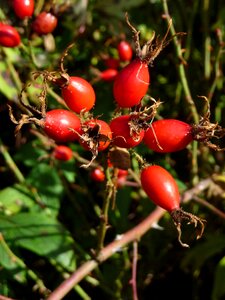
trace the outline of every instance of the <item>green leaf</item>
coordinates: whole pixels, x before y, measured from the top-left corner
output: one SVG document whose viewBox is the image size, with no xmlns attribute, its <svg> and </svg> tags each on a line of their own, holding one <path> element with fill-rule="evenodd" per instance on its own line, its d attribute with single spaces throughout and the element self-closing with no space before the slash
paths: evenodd
<svg viewBox="0 0 225 300">
<path fill-rule="evenodd" d="M 30 197 L 29 192 L 24 186 L 17 184 L 11 187 L 7 187 L 4 189 L 0 191 L 0 208 L 7 214 L 12 214 L 17 213 L 22 210 L 31 208 L 34 204 L 34 200 Z"/>
<path fill-rule="evenodd" d="M 3 234 L 6 240 L 13 248 L 20 247 L 27 249 L 41 256 L 46 257 L 49 261 L 53 260 L 55 261 L 65 268 L 70 271 L 74 270 L 75 266 L 75 257 L 73 249 L 74 247 L 74 242 L 68 231 L 55 219 L 48 216 L 44 213 L 35 213 L 21 213 L 7 217 L 3 216 L 0 217 L 0 230 Z"/>
<path fill-rule="evenodd" d="M 192 249 L 189 250 L 189 252 L 182 262 L 182 267 L 185 268 L 188 266 L 192 266 L 193 270 L 198 270 L 202 267 L 206 260 L 215 255 L 219 253 L 225 249 L 225 240 L 224 236 L 220 235 L 221 236 L 214 236 L 208 237 L 206 241 L 196 246 Z"/>
<path fill-rule="evenodd" d="M 16 280 L 22 283 L 25 283 L 26 281 L 26 268 L 22 267 L 17 258 L 14 254 L 10 249 L 6 243 L 1 236 L 0 243 L 0 257 L 1 275 L 0 277 L 1 281 L 5 278 L 1 278 L 4 274 L 4 270 L 8 270 Z"/>
<path fill-rule="evenodd" d="M 36 189 L 38 194 L 41 199 L 42 202 L 49 208 L 52 213 L 57 213 L 60 206 L 60 200 L 63 195 L 63 193 L 64 189 L 61 181 L 56 169 L 44 163 L 40 163 L 33 168 L 29 175 L 27 179 L 27 183 L 32 186 L 31 187 Z"/>
<path fill-rule="evenodd" d="M 17 90 L 13 84 L 12 80 L 11 79 L 7 69 L 6 70 L 6 66 L 4 63 L 0 62 L 0 92 L 8 99 L 15 99 L 18 97 L 18 93 Z"/>
<path fill-rule="evenodd" d="M 19 152 L 17 152 L 14 158 L 17 161 L 21 162 L 25 165 L 29 167 L 32 167 L 37 165 L 37 160 L 39 160 L 42 156 L 46 155 L 46 152 L 42 149 L 41 149 L 39 144 L 34 142 L 30 142 L 30 143 L 25 144 L 21 147 Z"/>
</svg>

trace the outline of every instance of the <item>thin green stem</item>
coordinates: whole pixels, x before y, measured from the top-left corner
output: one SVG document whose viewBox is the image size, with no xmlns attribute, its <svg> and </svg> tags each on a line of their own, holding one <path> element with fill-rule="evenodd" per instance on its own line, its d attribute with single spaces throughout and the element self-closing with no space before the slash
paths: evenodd
<svg viewBox="0 0 225 300">
<path fill-rule="evenodd" d="M 173 41 L 175 46 L 175 50 L 178 58 L 180 62 L 178 66 L 178 71 L 179 75 L 182 85 L 187 103 L 191 112 L 193 120 L 197 124 L 199 120 L 198 113 L 194 102 L 192 97 L 187 79 L 184 65 L 184 61 L 182 48 L 180 43 L 176 35 L 176 32 L 172 22 L 170 27 L 170 31 L 172 36 L 173 36 Z M 168 25 L 171 19 L 168 8 L 167 1 L 168 0 L 162 0 L 165 17 L 167 21 Z"/>
<path fill-rule="evenodd" d="M 209 90 L 208 95 L 208 99 L 209 103 L 211 102 L 218 83 L 218 80 L 221 78 L 222 74 L 220 67 L 220 60 L 222 56 L 224 53 L 224 45 L 222 41 L 220 41 L 220 43 L 214 66 L 215 72 L 215 77 Z"/>
<path fill-rule="evenodd" d="M 192 166 L 191 170 L 192 180 L 192 185 L 196 185 L 197 184 L 199 180 L 198 171 L 198 158 L 197 160 L 198 152 L 198 143 L 197 141 L 193 141 L 192 146 L 192 157 L 191 162 Z"/>
<path fill-rule="evenodd" d="M 25 180 L 24 176 L 23 175 L 17 166 L 7 149 L 3 143 L 1 139 L 0 140 L 0 154 L 1 152 L 3 156 L 6 163 L 6 164 L 11 171 L 12 172 L 19 183 L 23 183 Z"/>
<path fill-rule="evenodd" d="M 208 18 L 209 18 L 208 14 L 209 10 L 209 0 L 204 0 L 203 3 L 203 25 L 204 43 L 204 73 L 205 79 L 209 79 L 210 78 L 211 70 L 211 63 L 210 65 L 211 53 L 210 49 L 211 43 L 211 39 L 209 35 L 209 22 Z"/>
<path fill-rule="evenodd" d="M 48 289 L 45 286 L 42 280 L 30 269 L 28 269 L 24 262 L 17 256 L 15 255 L 9 247 L 4 238 L 1 232 L 0 234 L 0 241 L 1 245 L 4 249 L 7 254 L 11 259 L 14 262 L 20 267 L 27 270 L 27 272 L 30 277 L 30 278 L 34 280 L 41 293 L 44 294 L 48 293 Z"/>
<path fill-rule="evenodd" d="M 173 27 L 173 23 L 170 27 L 170 31 L 172 36 L 174 36 L 173 40 L 174 42 L 176 52 L 177 56 L 180 61 L 180 63 L 178 67 L 178 71 L 181 83 L 184 91 L 185 97 L 195 124 L 199 124 L 199 118 L 197 110 L 191 94 L 184 66 L 184 62 L 182 50 L 180 42 L 178 40 L 174 26 Z M 198 181 L 198 170 L 197 149 L 197 143 L 195 142 L 193 143 L 192 156 L 192 179 L 193 183 L 197 183 Z M 170 17 L 169 11 L 168 9 L 167 0 L 162 0 L 163 4 L 164 13 L 168 23 L 169 24 L 171 18 Z"/>
<path fill-rule="evenodd" d="M 104 245 L 105 236 L 107 231 L 108 223 L 108 215 L 109 207 L 114 191 L 114 187 L 112 182 L 110 181 L 109 180 L 108 185 L 106 188 L 107 189 L 106 193 L 106 196 L 103 201 L 103 205 L 101 214 L 100 218 L 100 225 L 98 233 L 98 243 L 96 251 L 97 256 L 99 252 L 103 247 Z"/>
<path fill-rule="evenodd" d="M 12 76 L 14 82 L 16 86 L 16 87 L 18 90 L 20 92 L 22 88 L 22 83 L 18 74 L 18 73 L 15 68 L 8 56 L 7 51 L 6 49 L 2 48 L 2 50 L 5 56 L 5 60 L 4 60 Z"/>
</svg>

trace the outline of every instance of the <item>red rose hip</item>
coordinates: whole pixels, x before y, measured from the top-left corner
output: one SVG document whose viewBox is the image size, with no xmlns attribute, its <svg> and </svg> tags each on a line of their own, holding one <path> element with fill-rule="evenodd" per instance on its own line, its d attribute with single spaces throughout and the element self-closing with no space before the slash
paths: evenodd
<svg viewBox="0 0 225 300">
<path fill-rule="evenodd" d="M 15 28 L 11 26 L 6 24 L 0 23 L 0 45 L 5 47 L 9 47 L 10 48 L 15 47 L 19 45 L 21 41 L 20 36 L 16 29 Z"/>
<path fill-rule="evenodd" d="M 95 92 L 92 86 L 89 82 L 84 79 L 80 77 L 69 77 L 69 81 L 66 85 L 61 88 L 62 96 L 69 108 L 77 113 L 79 113 L 82 111 L 88 111 L 92 109 L 95 103 L 96 97 Z"/>
<path fill-rule="evenodd" d="M 13 0 L 12 5 L 15 13 L 19 18 L 23 19 L 27 17 L 31 17 L 33 15 L 34 9 L 34 0 Z"/>
<path fill-rule="evenodd" d="M 134 60 L 121 70 L 118 74 L 114 82 L 113 91 L 114 97 L 119 107 L 125 108 L 129 108 L 139 104 L 147 92 L 150 81 L 150 77 L 148 69 L 148 64 L 144 61 L 138 58 Z"/>
<path fill-rule="evenodd" d="M 186 123 L 179 120 L 173 119 L 166 119 L 162 120 L 158 120 L 153 122 L 150 127 L 146 130 L 145 135 L 143 140 L 147 147 L 152 150 L 156 152 L 164 153 L 168 153 L 178 151 L 184 149 L 189 143 L 193 141 L 192 126 Z"/>
<path fill-rule="evenodd" d="M 48 136 L 57 142 L 70 142 L 78 140 L 78 136 L 77 132 L 79 132 L 81 123 L 80 124 L 80 120 L 74 113 L 67 110 L 61 109 L 55 109 L 47 112 L 45 117 L 43 120 L 43 126 L 42 124 L 43 129 Z"/>
</svg>

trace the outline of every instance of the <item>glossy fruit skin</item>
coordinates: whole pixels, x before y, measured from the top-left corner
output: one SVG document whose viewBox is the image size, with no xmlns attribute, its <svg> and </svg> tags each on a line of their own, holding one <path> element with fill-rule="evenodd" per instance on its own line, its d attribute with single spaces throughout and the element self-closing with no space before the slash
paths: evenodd
<svg viewBox="0 0 225 300">
<path fill-rule="evenodd" d="M 86 124 L 89 128 L 93 128 L 97 125 L 95 124 L 99 125 L 99 134 L 105 136 L 106 138 L 107 139 L 103 141 L 99 140 L 98 143 L 98 151 L 102 151 L 106 149 L 109 145 L 111 141 L 112 137 L 112 133 L 110 128 L 108 124 L 105 121 L 97 119 L 93 119 L 84 123 L 85 126 Z M 80 138 L 79 141 L 82 146 L 87 150 L 91 150 L 90 149 L 87 143 Z M 84 132 L 81 128 L 80 135 L 84 134 Z"/>
<path fill-rule="evenodd" d="M 34 9 L 34 0 L 13 0 L 12 5 L 15 13 L 19 18 L 23 19 L 27 17 L 31 17 L 33 15 Z"/>
<path fill-rule="evenodd" d="M 139 135 L 134 133 L 133 138 L 130 134 L 130 127 L 128 123 L 129 123 L 131 119 L 131 115 L 123 115 L 113 119 L 110 123 L 110 127 L 113 135 L 113 144 L 119 147 L 126 148 L 132 148 L 140 144 L 144 136 L 144 130 L 141 131 Z"/>
<path fill-rule="evenodd" d="M 43 129 L 48 136 L 57 142 L 70 142 L 78 140 L 78 134 L 75 132 L 79 132 L 81 124 L 80 119 L 72 112 L 67 110 L 61 109 L 55 109 L 47 112 L 45 117 L 43 120 Z"/>
<path fill-rule="evenodd" d="M 120 60 L 123 61 L 129 61 L 131 60 L 133 55 L 133 51 L 131 45 L 126 41 L 122 41 L 118 44 L 117 48 Z"/>
<path fill-rule="evenodd" d="M 179 209 L 180 205 L 180 196 L 177 184 L 171 174 L 166 170 L 160 166 L 156 165 L 151 165 L 153 166 L 148 166 L 142 169 L 141 174 L 141 184 L 143 189 L 151 200 L 157 205 L 170 212 L 174 210 Z"/>
<path fill-rule="evenodd" d="M 125 108 L 129 108 L 139 104 L 147 92 L 150 81 L 150 77 L 147 63 L 143 62 L 139 58 L 134 60 L 121 70 L 118 74 L 114 82 L 113 90 L 113 94 L 116 101 L 119 107 Z"/>
<path fill-rule="evenodd" d="M 71 149 L 67 146 L 63 145 L 57 145 L 54 150 L 53 153 L 54 158 L 58 160 L 64 161 L 68 161 L 69 160 L 73 157 L 73 153 Z"/>
<path fill-rule="evenodd" d="M 118 70 L 114 69 L 109 69 L 111 68 L 107 69 L 101 72 L 100 74 L 100 78 L 104 81 L 114 81 L 116 77 L 118 74 Z"/>
<path fill-rule="evenodd" d="M 63 99 L 64 99 L 69 108 L 77 113 L 79 113 L 82 111 L 88 111 L 92 109 L 95 103 L 96 97 L 95 92 L 91 84 L 83 78 L 74 76 L 69 78 L 69 83 L 61 89 Z"/>
<path fill-rule="evenodd" d="M 146 131 L 143 141 L 147 147 L 156 152 L 164 153 L 168 153 L 178 151 L 184 149 L 189 143 L 193 141 L 192 130 L 192 126 L 182 121 L 174 119 L 167 119 L 163 120 L 158 120 L 152 123 L 150 127 Z"/>
<path fill-rule="evenodd" d="M 57 25 L 58 21 L 57 17 L 50 13 L 51 12 L 44 12 L 46 11 L 42 12 L 37 16 L 32 25 L 33 31 L 40 35 L 44 35 L 53 32 Z"/>
<path fill-rule="evenodd" d="M 118 175 L 117 173 L 118 178 L 122 177 L 126 177 L 128 174 L 128 170 L 118 169 Z"/>
<path fill-rule="evenodd" d="M 96 182 L 103 182 L 105 179 L 105 173 L 100 168 L 96 168 L 92 170 L 90 174 L 91 179 Z"/>
<path fill-rule="evenodd" d="M 19 45 L 21 41 L 20 35 L 19 34 L 15 28 L 11 26 L 6 24 L 0 23 L 0 45 L 5 47 L 9 47 L 10 48 L 15 47 Z"/>
</svg>

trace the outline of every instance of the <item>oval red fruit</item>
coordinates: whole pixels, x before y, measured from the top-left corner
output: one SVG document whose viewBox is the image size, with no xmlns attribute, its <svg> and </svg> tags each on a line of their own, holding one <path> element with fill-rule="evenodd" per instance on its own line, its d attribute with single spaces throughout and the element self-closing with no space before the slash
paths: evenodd
<svg viewBox="0 0 225 300">
<path fill-rule="evenodd" d="M 152 123 L 150 127 L 147 129 L 143 140 L 147 147 L 154 151 L 162 153 L 166 153 L 178 151 L 183 149 L 193 140 L 192 131 L 192 126 L 186 123 L 179 120 L 173 119 L 167 119 L 163 120 L 158 120 Z"/>
<path fill-rule="evenodd" d="M 133 55 L 133 51 L 131 45 L 126 41 L 122 41 L 118 44 L 117 48 L 120 60 L 123 61 L 129 61 L 131 60 Z"/>
<path fill-rule="evenodd" d="M 65 161 L 67 161 L 71 159 L 73 155 L 72 149 L 67 146 L 63 145 L 57 145 L 54 150 L 53 153 L 54 158 L 58 160 Z"/>
<path fill-rule="evenodd" d="M 69 77 L 69 82 L 66 86 L 62 87 L 62 96 L 69 108 L 77 113 L 79 113 L 82 111 L 88 111 L 92 109 L 95 103 L 96 97 L 95 92 L 92 86 L 89 82 L 84 79 L 80 77 Z"/>
<path fill-rule="evenodd" d="M 139 104 L 147 92 L 150 81 L 150 77 L 147 63 L 139 59 L 135 59 L 120 71 L 117 76 L 114 82 L 113 91 L 114 97 L 119 106 L 123 108 L 129 108 Z"/>
<path fill-rule="evenodd" d="M 105 70 L 99 73 L 101 74 L 99 75 L 102 80 L 105 81 L 114 81 L 118 73 L 118 70 L 114 69 L 107 69 Z"/>
<path fill-rule="evenodd" d="M 132 119 L 130 115 L 123 115 L 113 119 L 110 123 L 110 127 L 112 132 L 113 138 L 113 144 L 119 147 L 126 148 L 131 148 L 136 146 L 141 143 L 142 140 L 144 136 L 144 130 L 139 131 L 141 133 L 133 132 L 131 136 L 131 128 L 129 124 L 129 123 Z"/>
<path fill-rule="evenodd" d="M 11 26 L 6 24 L 0 23 L 0 45 L 6 47 L 15 47 L 19 45 L 21 41 L 20 36 L 16 29 L 15 28 Z"/>
<path fill-rule="evenodd" d="M 31 17 L 33 15 L 34 9 L 34 0 L 13 0 L 13 2 L 12 3 L 15 14 L 20 18 L 23 19 L 27 17 Z"/>
<path fill-rule="evenodd" d="M 78 136 L 77 132 L 79 132 L 80 128 L 81 125 L 80 120 L 74 113 L 67 110 L 61 109 L 53 109 L 55 110 L 48 111 L 43 121 L 43 128 L 46 134 L 51 138 L 57 142 L 69 142 L 73 141 L 78 140 Z"/>
<path fill-rule="evenodd" d="M 33 23 L 32 26 L 33 30 L 38 34 L 43 35 L 53 32 L 57 25 L 58 21 L 57 17 L 52 14 L 49 12 L 41 12 L 36 18 Z"/>
<path fill-rule="evenodd" d="M 90 174 L 91 179 L 94 181 L 99 182 L 103 182 L 105 179 L 105 174 L 102 169 L 98 168 L 96 168 L 92 170 Z"/>
<path fill-rule="evenodd" d="M 166 170 L 160 166 L 156 165 L 151 165 L 153 166 L 148 166 L 144 168 L 141 172 L 141 184 L 143 189 L 151 200 L 157 205 L 170 212 L 174 210 L 178 210 L 180 207 L 180 196 L 177 184 L 171 174 Z"/>
</svg>

